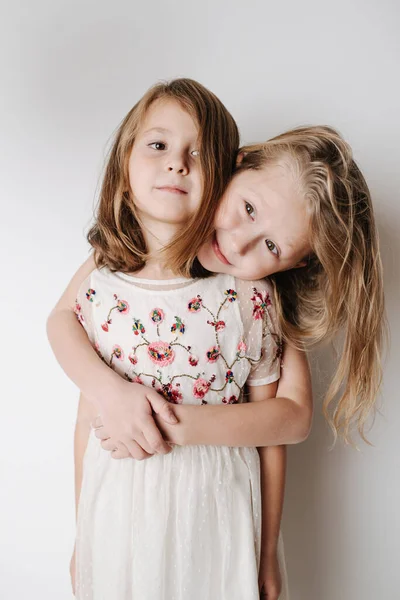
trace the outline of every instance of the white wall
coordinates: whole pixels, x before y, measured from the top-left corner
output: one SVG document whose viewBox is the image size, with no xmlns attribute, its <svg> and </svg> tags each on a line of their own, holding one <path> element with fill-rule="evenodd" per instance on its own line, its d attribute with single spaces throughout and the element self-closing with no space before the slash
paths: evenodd
<svg viewBox="0 0 400 600">
<path fill-rule="evenodd" d="M 74 515 L 73 508 L 72 432 L 78 392 L 65 377 L 52 356 L 45 337 L 45 318 L 76 267 L 84 260 L 87 250 L 83 232 L 90 218 L 106 143 L 118 122 L 149 85 L 157 80 L 187 75 L 199 80 L 219 95 L 237 119 L 244 141 L 255 141 L 303 123 L 334 124 L 352 144 L 374 195 L 386 276 L 387 307 L 392 331 L 392 349 L 386 368 L 383 407 L 370 436 L 375 447 L 362 446 L 361 453 L 339 445 L 329 453 L 330 435 L 320 416 L 320 398 L 331 360 L 327 350 L 314 357 L 316 416 L 312 435 L 304 445 L 291 448 L 284 525 L 292 600 L 390 600 L 400 597 L 400 550 L 399 409 L 396 369 L 399 359 L 399 283 L 400 179 L 399 4 L 394 0 L 358 0 L 270 2 L 175 1 L 129 2 L 42 0 L 8 3 L 2 0 L 0 22 L 0 169 L 2 269 L 1 317 L 2 382 L 0 423 L 1 471 L 2 476 L 0 522 L 0 597 L 7 599 L 65 600 L 70 598 L 67 566 L 73 540 Z"/>
</svg>

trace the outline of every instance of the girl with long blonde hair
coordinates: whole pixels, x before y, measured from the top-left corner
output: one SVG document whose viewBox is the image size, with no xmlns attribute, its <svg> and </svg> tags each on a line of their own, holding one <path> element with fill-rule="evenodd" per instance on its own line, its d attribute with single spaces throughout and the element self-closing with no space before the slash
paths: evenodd
<svg viewBox="0 0 400 600">
<path fill-rule="evenodd" d="M 49 336 L 60 363 L 93 405 L 97 399 L 96 437 L 101 438 L 103 448 L 111 451 L 111 458 L 135 457 L 141 459 L 160 453 L 142 465 L 171 458 L 183 449 L 267 447 L 261 455 L 262 515 L 272 512 L 259 529 L 254 519 L 256 550 L 255 564 L 260 564 L 259 589 L 275 599 L 281 590 L 278 554 L 279 525 L 283 494 L 284 444 L 302 441 L 308 434 L 312 409 L 308 374 L 303 347 L 332 337 L 343 328 L 346 336 L 336 374 L 325 402 L 326 415 L 335 432 L 348 441 L 354 424 L 363 436 L 366 420 L 373 408 L 381 377 L 380 355 L 384 333 L 384 313 L 381 265 L 372 205 L 368 188 L 347 144 L 334 130 L 324 127 L 308 127 L 288 132 L 263 144 L 245 147 L 239 154 L 237 167 L 218 205 L 211 193 L 206 210 L 204 197 L 191 217 L 186 216 L 170 238 L 157 246 L 156 262 L 146 244 L 132 244 L 132 236 L 139 235 L 138 221 L 133 220 L 136 210 L 125 181 L 111 198 L 125 198 L 125 214 L 111 200 L 106 222 L 100 219 L 88 236 L 95 250 L 96 266 L 91 258 L 76 275 L 49 320 Z M 209 364 L 224 366 L 225 372 L 205 378 L 207 370 L 192 376 L 192 395 L 197 401 L 186 404 L 182 387 L 173 384 L 175 375 L 165 382 L 163 369 L 150 373 L 138 367 L 137 344 L 132 354 L 116 343 L 105 358 L 102 346 L 87 326 L 94 322 L 92 311 L 97 299 L 92 284 L 105 268 L 125 281 L 135 273 L 135 290 L 151 291 L 160 264 L 167 265 L 176 280 L 164 282 L 164 292 L 183 288 L 212 271 L 223 275 L 205 280 L 210 287 L 217 281 L 232 282 L 225 292 L 225 307 L 240 306 L 236 317 L 245 331 L 245 341 L 230 330 L 229 344 L 221 338 L 227 321 L 209 308 L 202 292 L 192 296 L 187 305 L 192 314 L 209 313 L 203 329 L 212 328 L 217 341 L 204 352 Z M 175 342 L 156 346 L 146 338 L 146 325 L 135 317 L 133 327 L 142 347 L 165 367 L 175 353 Z M 225 354 L 231 348 L 236 367 L 247 359 L 252 374 L 247 380 L 253 402 L 243 403 L 243 376 L 236 395 L 226 386 L 238 384 Z M 101 337 L 114 326 L 114 315 L 126 315 L 128 303 L 118 297 L 97 330 Z M 224 587 L 232 599 L 244 597 L 238 582 L 242 583 L 251 598 L 251 568 L 234 578 L 235 588 Z M 277 364 L 281 351 L 281 335 L 286 341 L 283 375 L 276 391 Z M 157 305 L 148 317 L 159 333 L 166 312 Z M 71 320 L 74 307 L 103 363 L 91 349 L 83 331 Z M 126 390 L 115 377 L 118 372 L 132 382 L 135 408 Z M 255 339 L 264 341 L 264 348 L 254 365 L 255 354 L 245 354 Z M 196 587 L 187 597 L 214 597 L 195 577 Z M 186 348 L 191 366 L 197 367 L 199 361 L 191 346 Z M 153 538 L 152 551 L 161 553 L 166 546 Z M 264 492 L 270 481 L 280 482 L 270 496 Z M 263 287 L 258 280 L 269 275 L 273 288 Z M 174 332 L 187 326 L 180 317 L 172 326 Z M 227 538 L 230 568 L 236 564 Z M 284 568 L 280 554 L 284 583 L 281 597 L 287 598 Z M 175 445 L 171 454 L 166 454 L 165 440 Z M 118 239 L 111 252 L 107 235 Z M 140 214 L 141 233 L 145 215 L 143 204 Z M 157 389 L 170 403 L 162 402 L 155 393 Z M 271 546 L 259 544 L 263 538 L 272 540 Z M 81 310 L 86 301 L 90 317 Z M 263 322 L 261 334 L 253 324 Z M 214 563 L 210 558 L 206 569 L 208 573 Z M 160 431 L 153 430 L 153 415 Z M 261 507 L 253 495 L 253 508 Z M 81 400 L 81 411 L 84 415 L 85 399 Z M 150 235 L 160 236 L 161 228 Z M 88 518 L 89 510 L 79 509 Z M 242 281 L 252 281 L 247 289 Z M 214 159 L 228 156 L 216 153 Z M 193 481 L 188 477 L 189 493 Z M 78 307 L 73 303 L 78 292 Z"/>
<path fill-rule="evenodd" d="M 171 423 L 177 420 L 171 405 L 192 408 L 223 408 L 226 414 L 243 403 L 245 383 L 249 390 L 248 399 L 259 404 L 276 397 L 282 351 L 281 338 L 273 306 L 271 285 L 266 281 L 243 281 L 229 275 L 209 276 L 198 261 L 190 259 L 190 277 L 181 273 L 189 268 L 188 257 L 212 227 L 216 199 L 224 193 L 237 156 L 238 132 L 232 117 L 214 95 L 192 80 L 178 80 L 153 87 L 125 118 L 116 135 L 104 177 L 96 221 L 88 236 L 95 253 L 75 275 L 48 322 L 49 336 L 58 359 L 82 391 L 75 442 L 77 515 L 76 568 L 72 561 L 72 578 L 76 577 L 76 598 L 111 598 L 115 600 L 181 598 L 259 599 L 260 589 L 271 599 L 288 598 L 282 543 L 279 534 L 285 475 L 285 448 L 281 446 L 256 450 L 252 427 L 254 412 L 241 422 L 248 441 L 238 445 L 221 442 L 178 447 L 171 451 L 152 420 L 153 411 Z M 283 382 L 281 403 L 269 431 L 268 444 L 293 443 L 307 437 L 311 416 L 311 398 L 306 358 L 294 349 L 284 357 L 292 380 Z M 125 452 L 138 459 L 154 455 L 151 461 L 114 461 Z M 102 445 L 113 453 L 103 451 L 96 437 L 107 430 L 109 435 Z M 98 414 L 103 422 L 93 433 L 89 424 Z"/>
</svg>

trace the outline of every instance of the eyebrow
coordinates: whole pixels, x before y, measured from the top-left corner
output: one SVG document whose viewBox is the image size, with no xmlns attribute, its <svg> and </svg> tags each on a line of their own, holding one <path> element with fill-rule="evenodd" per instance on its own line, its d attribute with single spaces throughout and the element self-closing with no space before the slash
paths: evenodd
<svg viewBox="0 0 400 600">
<path fill-rule="evenodd" d="M 154 127 L 149 129 L 144 132 L 143 131 L 143 136 L 144 135 L 151 132 L 170 133 L 171 133 L 170 130 L 164 128 L 158 127 Z"/>
<path fill-rule="evenodd" d="M 248 188 L 248 192 L 250 192 L 250 194 L 260 202 L 264 201 L 263 200 L 263 198 L 254 188 L 250 187 Z"/>
<path fill-rule="evenodd" d="M 285 240 L 285 245 L 293 250 L 294 248 L 294 244 L 289 240 Z"/>
</svg>

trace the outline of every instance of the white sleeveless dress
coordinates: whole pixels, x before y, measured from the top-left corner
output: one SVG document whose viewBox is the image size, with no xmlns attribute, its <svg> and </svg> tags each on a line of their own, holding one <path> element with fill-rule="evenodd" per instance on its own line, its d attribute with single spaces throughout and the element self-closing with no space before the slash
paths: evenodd
<svg viewBox="0 0 400 600">
<path fill-rule="evenodd" d="M 114 460 L 91 432 L 84 460 L 84 472 L 78 515 L 76 550 L 76 599 L 85 600 L 259 600 L 258 581 L 261 535 L 260 457 L 256 448 L 201 446 L 176 447 L 169 455 L 157 455 L 143 461 L 130 459 Z M 165 282 L 145 280 L 103 268 L 91 273 L 79 290 L 75 312 L 97 352 L 108 365 L 126 379 L 152 387 L 174 403 L 227 405 L 242 401 L 244 384 L 263 385 L 278 380 L 280 373 L 280 346 L 267 281 L 243 282 L 226 275 L 218 275 L 205 279 L 181 279 Z M 287 580 L 281 539 L 279 549 L 283 588 L 280 600 L 288 600 Z"/>
</svg>

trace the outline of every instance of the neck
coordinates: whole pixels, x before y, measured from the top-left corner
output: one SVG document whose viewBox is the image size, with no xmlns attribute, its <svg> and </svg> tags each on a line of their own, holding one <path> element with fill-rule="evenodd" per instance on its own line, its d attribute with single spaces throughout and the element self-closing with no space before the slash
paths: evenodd
<svg viewBox="0 0 400 600">
<path fill-rule="evenodd" d="M 142 222 L 141 225 L 149 255 L 145 266 L 137 274 L 149 279 L 167 279 L 176 278 L 178 275 L 169 268 L 165 263 L 165 258 L 162 251 L 172 241 L 179 231 L 180 227 L 176 225 L 163 223 L 157 224 L 152 223 L 151 226 Z"/>
</svg>

